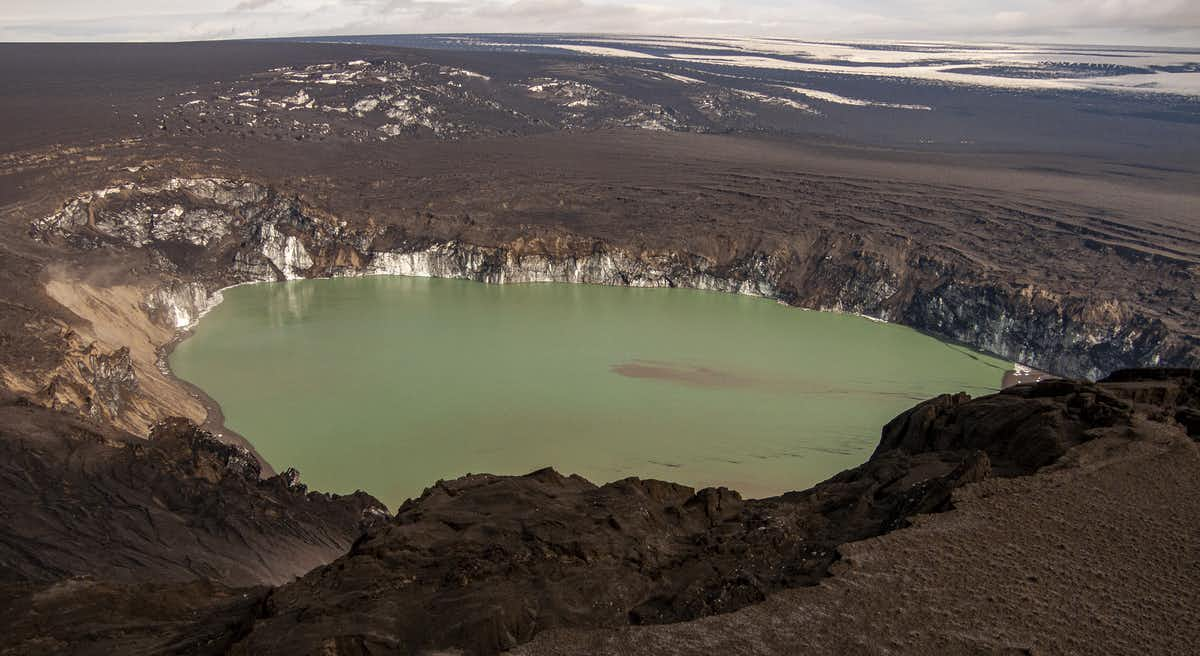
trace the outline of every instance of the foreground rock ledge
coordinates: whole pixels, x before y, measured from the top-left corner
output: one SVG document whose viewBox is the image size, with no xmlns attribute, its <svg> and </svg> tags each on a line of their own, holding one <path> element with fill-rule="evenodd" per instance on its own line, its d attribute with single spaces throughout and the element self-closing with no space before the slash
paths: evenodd
<svg viewBox="0 0 1200 656">
<path fill-rule="evenodd" d="M 959 487 L 993 478 L 1044 476 L 1078 467 L 1089 447 L 1165 441 L 1194 451 L 1200 398 L 1200 372 L 1185 370 L 1124 371 L 1105 382 L 1048 381 L 973 400 L 965 395 L 942 396 L 919 405 L 885 426 L 879 448 L 869 461 L 806 491 L 749 501 L 726 489 L 700 489 L 632 478 L 602 486 L 546 469 L 520 478 L 476 475 L 438 483 L 381 522 L 366 495 L 341 498 L 304 493 L 291 473 L 258 483 L 244 475 L 249 461 L 184 423 L 174 421 L 145 446 L 89 430 L 67 416 L 9 401 L 3 408 L 3 447 L 24 458 L 6 457 L 3 556 L 4 595 L 0 649 L 10 653 L 55 653 L 66 646 L 83 653 L 417 653 L 446 650 L 484 655 L 515 647 L 546 631 L 682 622 L 750 607 L 785 589 L 812 585 L 828 576 L 848 544 L 904 528 L 914 515 L 950 510 Z M 282 586 L 270 588 L 272 573 L 311 567 L 296 545 L 313 543 L 313 535 L 343 535 L 350 525 L 365 529 L 343 555 Z M 201 573 L 205 561 L 229 560 L 228 545 L 245 536 L 225 518 L 250 517 L 260 539 L 245 557 L 261 563 L 214 578 Z M 195 581 L 161 565 L 180 546 L 162 538 L 164 522 L 159 510 L 165 496 L 174 513 L 171 528 L 195 541 L 187 559 Z M 75 499 L 77 518 L 49 511 L 31 496 L 81 488 L 94 495 Z M 76 521 L 119 507 L 125 519 L 107 534 L 69 531 Z M 63 484 L 64 470 L 79 478 Z M 330 510 L 301 512 L 297 506 Z"/>
</svg>

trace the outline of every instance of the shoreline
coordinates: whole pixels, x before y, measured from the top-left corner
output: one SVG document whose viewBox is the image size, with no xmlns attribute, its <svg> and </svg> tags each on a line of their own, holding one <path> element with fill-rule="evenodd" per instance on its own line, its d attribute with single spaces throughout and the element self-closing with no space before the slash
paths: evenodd
<svg viewBox="0 0 1200 656">
<path fill-rule="evenodd" d="M 255 447 L 249 439 L 227 426 L 223 412 L 219 403 L 198 386 L 176 375 L 169 365 L 169 357 L 176 347 L 184 340 L 192 335 L 195 322 L 190 326 L 177 330 L 171 340 L 158 349 L 158 359 L 159 369 L 172 381 L 180 386 L 204 407 L 206 415 L 204 421 L 198 425 L 203 430 L 210 432 L 219 441 L 246 449 L 259 463 L 261 470 L 261 478 L 268 478 L 278 473 L 275 469 Z"/>
<path fill-rule="evenodd" d="M 545 284 L 541 282 L 496 283 L 457 277 L 431 276 L 416 276 L 379 272 L 363 272 L 363 273 L 240 282 L 222 287 L 209 294 L 204 307 L 199 309 L 194 320 L 186 325 L 177 327 L 172 339 L 158 349 L 158 368 L 171 380 L 177 383 L 204 407 L 206 415 L 199 427 L 210 432 L 220 441 L 247 449 L 259 463 L 264 479 L 278 473 L 247 437 L 227 426 L 221 405 L 201 388 L 175 374 L 169 364 L 169 357 L 176 347 L 193 334 L 194 327 L 211 311 L 224 301 L 224 292 L 239 286 L 313 280 L 330 280 L 379 276 L 391 276 L 464 280 L 486 284 Z M 1019 384 L 1034 382 L 1053 376 L 1018 363 L 1012 363 L 1013 369 L 1002 370 L 997 391 Z M 858 317 L 876 323 L 893 324 L 888 320 L 855 312 L 845 312 L 833 309 L 810 308 L 790 305 L 780 299 L 763 295 L 683 287 L 664 287 L 663 289 L 688 289 L 701 292 L 729 293 L 771 300 L 786 307 L 802 311 L 827 312 Z M 970 345 L 957 343 L 908 326 L 904 326 L 944 343 L 958 345 L 973 349 Z M 598 284 L 584 282 L 550 281 L 551 284 Z M 598 285 L 631 287 L 630 285 Z M 977 351 L 982 354 L 996 356 Z"/>
</svg>

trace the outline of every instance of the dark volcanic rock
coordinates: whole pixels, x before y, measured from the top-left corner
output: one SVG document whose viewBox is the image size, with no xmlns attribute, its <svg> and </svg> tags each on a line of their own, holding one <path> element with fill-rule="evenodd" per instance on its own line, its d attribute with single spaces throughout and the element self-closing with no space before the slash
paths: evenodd
<svg viewBox="0 0 1200 656">
<path fill-rule="evenodd" d="M 133 585 L 90 579 L 50 582 L 59 575 L 89 572 L 101 578 L 177 581 L 203 571 L 181 563 L 205 561 L 211 569 L 257 562 L 245 579 L 276 558 L 292 558 L 325 536 L 354 534 L 367 499 L 305 495 L 291 472 L 259 482 L 254 461 L 239 449 L 216 443 L 184 421 L 166 422 L 147 443 L 118 442 L 60 417 L 55 436 L 15 439 L 47 411 L 5 405 L 6 447 L 14 453 L 2 479 L 7 500 L 29 487 L 52 499 L 67 495 L 52 484 L 64 472 L 65 487 L 108 499 L 70 518 L 64 503 L 6 505 L 5 563 L 27 583 L 0 588 L 8 630 L 0 644 L 20 653 L 86 635 L 90 651 L 279 654 L 449 653 L 492 654 L 519 645 L 544 630 L 677 622 L 738 610 L 784 588 L 813 585 L 829 574 L 842 545 L 905 527 L 913 515 L 952 509 L 955 489 L 994 476 L 1028 475 L 1048 465 L 1070 468 L 1072 448 L 1094 439 L 1136 439 L 1176 427 L 1178 412 L 1195 410 L 1196 372 L 1119 373 L 1110 384 L 1051 380 L 972 400 L 965 395 L 941 396 L 900 415 L 884 429 L 880 447 L 869 461 L 805 491 L 751 501 L 723 488 L 699 490 L 658 481 L 631 478 L 601 486 L 548 469 L 517 477 L 475 475 L 438 483 L 402 507 L 394 518 L 369 527 L 342 557 L 278 588 L 234 590 L 209 584 Z M 47 443 L 72 444 L 71 464 L 48 470 Z M 45 525 L 59 531 L 52 540 L 27 537 Z M 150 498 L 133 513 L 122 503 Z M 114 545 L 109 554 L 95 548 L 107 539 Z M 194 542 L 171 539 L 184 530 Z M 99 534 L 100 517 L 112 535 Z M 56 527 L 79 527 L 74 536 Z"/>
<path fill-rule="evenodd" d="M 337 635 L 336 653 L 412 652 L 453 647 L 472 653 L 491 653 L 517 645 L 545 628 L 675 622 L 738 609 L 782 588 L 816 584 L 838 557 L 838 546 L 905 526 L 913 514 L 948 510 L 954 488 L 997 474 L 1030 474 L 1108 428 L 1131 425 L 1132 407 L 1099 385 L 1057 379 L 974 400 L 962 394 L 928 401 L 890 422 L 872 459 L 809 490 L 762 500 L 745 500 L 725 489 L 693 490 L 668 483 L 631 479 L 601 486 L 546 470 L 518 478 L 480 475 L 438 484 L 401 509 L 394 524 L 369 531 L 346 556 L 272 593 L 265 616 L 236 648 L 242 653 L 311 651 L 324 636 Z"/>
<path fill-rule="evenodd" d="M 0 608 L 4 629 L 0 634 L 0 654 L 84 656 L 186 654 L 190 656 L 223 655 L 249 628 L 270 588 L 232 588 L 201 580 L 186 583 L 130 585 L 99 581 L 86 577 L 76 577 L 49 584 L 0 585 Z M 47 628 L 48 618 L 54 625 Z"/>
<path fill-rule="evenodd" d="M 1173 420 L 1183 426 L 1191 437 L 1200 440 L 1200 370 L 1162 368 L 1158 369 L 1139 369 L 1118 371 L 1102 381 L 1107 389 L 1139 406 L 1151 416 L 1161 421 Z"/>
<path fill-rule="evenodd" d="M 966 394 L 944 395 L 923 403 L 900 415 L 885 426 L 875 457 L 895 449 L 911 453 L 976 449 L 986 452 L 996 471 L 1009 474 L 1027 474 L 1058 459 L 1072 446 L 1091 439 L 1091 430 L 1130 424 L 1132 408 L 1106 388 L 1093 384 L 1067 380 L 1050 380 L 1039 383 L 1013 386 L 997 394 L 973 400 Z"/>
<path fill-rule="evenodd" d="M 235 586 L 282 583 L 343 553 L 364 528 L 387 514 L 384 506 L 363 492 L 344 497 L 306 492 L 290 478 L 261 479 L 258 461 L 245 449 L 222 443 L 185 420 L 169 420 L 158 424 L 147 441 L 10 399 L 0 401 L 0 514 L 5 529 L 0 534 L 0 582 L 51 581 L 74 575 L 92 575 L 115 582 L 168 582 L 204 578 Z"/>
<path fill-rule="evenodd" d="M 272 593 L 266 615 L 237 647 L 236 653 L 309 652 L 327 636 L 337 636 L 335 653 L 405 653 L 454 647 L 482 655 L 513 647 L 548 628 L 676 622 L 731 611 L 762 600 L 774 590 L 817 583 L 837 556 L 838 544 L 877 535 L 900 525 L 910 513 L 948 509 L 951 490 L 988 474 L 987 458 L 978 452 L 961 456 L 888 454 L 810 490 L 775 499 L 746 501 L 725 488 L 699 490 L 654 480 L 628 479 L 598 487 L 581 478 L 544 470 L 520 478 L 477 475 L 437 484 L 402 508 L 393 524 L 367 532 L 342 559 Z"/>
</svg>

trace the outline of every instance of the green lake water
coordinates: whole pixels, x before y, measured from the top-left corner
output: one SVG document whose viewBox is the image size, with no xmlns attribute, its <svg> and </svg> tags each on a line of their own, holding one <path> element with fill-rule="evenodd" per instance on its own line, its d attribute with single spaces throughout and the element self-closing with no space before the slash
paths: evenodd
<svg viewBox="0 0 1200 656">
<path fill-rule="evenodd" d="M 226 290 L 225 299 L 174 352 L 169 362 L 175 374 L 199 386 L 221 404 L 228 426 L 246 436 L 275 468 L 297 467 L 311 489 L 346 493 L 362 488 L 394 507 L 439 479 L 471 473 L 523 474 L 548 465 L 602 483 L 630 476 L 665 479 L 694 486 L 725 485 L 753 498 L 804 488 L 865 460 L 875 447 L 883 424 L 916 402 L 944 392 L 985 393 L 997 389 L 1008 363 L 930 338 L 908 328 L 846 315 L 798 310 L 765 299 L 680 289 L 641 289 L 564 284 L 488 285 L 468 281 L 399 277 L 372 277 L 249 285 Z"/>
</svg>

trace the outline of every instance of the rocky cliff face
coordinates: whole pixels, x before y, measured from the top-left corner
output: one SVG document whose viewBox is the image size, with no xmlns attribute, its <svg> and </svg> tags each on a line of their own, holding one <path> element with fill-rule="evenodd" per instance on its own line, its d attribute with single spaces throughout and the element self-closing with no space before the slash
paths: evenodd
<svg viewBox="0 0 1200 656">
<path fill-rule="evenodd" d="M 387 274 L 460 278 L 488 282 L 568 282 L 649 287 L 684 287 L 764 296 L 802 307 L 854 313 L 900 323 L 1047 371 L 1095 379 L 1122 366 L 1195 365 L 1200 348 L 1193 339 L 1124 303 L 1019 284 L 957 261 L 930 257 L 915 243 L 901 250 L 876 248 L 864 237 L 819 232 L 766 251 L 756 248 L 706 253 L 648 249 L 566 234 L 493 243 L 470 243 L 462 239 L 432 237 L 396 226 L 352 225 L 256 183 L 215 178 L 171 179 L 156 185 L 127 185 L 84 194 L 31 227 L 42 240 L 62 239 L 85 250 L 106 245 L 152 249 L 161 255 L 163 282 L 146 297 L 144 306 L 165 324 L 185 328 L 219 300 L 219 288 L 238 283 L 317 277 Z"/>
</svg>

